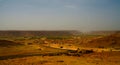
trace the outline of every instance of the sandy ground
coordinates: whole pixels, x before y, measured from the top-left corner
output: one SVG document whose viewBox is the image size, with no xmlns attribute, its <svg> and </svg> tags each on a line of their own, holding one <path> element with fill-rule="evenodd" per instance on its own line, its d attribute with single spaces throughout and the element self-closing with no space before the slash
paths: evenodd
<svg viewBox="0 0 120 65">
<path fill-rule="evenodd" d="M 80 57 L 74 56 L 63 56 L 65 55 L 59 56 L 37 56 L 27 57 L 19 58 L 4 60 L 0 60 L 0 65 L 120 65 L 120 52 L 104 52 L 100 53 L 94 53 L 81 55 Z"/>
</svg>

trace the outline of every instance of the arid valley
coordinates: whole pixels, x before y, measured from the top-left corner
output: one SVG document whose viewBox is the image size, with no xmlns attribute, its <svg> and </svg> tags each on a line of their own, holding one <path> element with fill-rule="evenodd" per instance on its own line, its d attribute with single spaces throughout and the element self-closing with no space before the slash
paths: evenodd
<svg viewBox="0 0 120 65">
<path fill-rule="evenodd" d="M 0 0 L 0 65 L 120 65 L 120 0 Z"/>
<path fill-rule="evenodd" d="M 120 65 L 120 31 L 101 31 L 85 33 L 80 32 L 76 31 L 0 31 L 0 65 Z"/>
</svg>

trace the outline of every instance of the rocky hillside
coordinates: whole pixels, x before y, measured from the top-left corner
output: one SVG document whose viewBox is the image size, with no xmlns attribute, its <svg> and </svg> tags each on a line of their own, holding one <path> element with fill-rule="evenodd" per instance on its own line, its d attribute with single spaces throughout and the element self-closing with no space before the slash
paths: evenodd
<svg viewBox="0 0 120 65">
<path fill-rule="evenodd" d="M 4 47 L 11 46 L 17 46 L 22 45 L 22 44 L 11 41 L 5 40 L 0 40 L 0 47 Z"/>
<path fill-rule="evenodd" d="M 97 47 L 101 48 L 108 47 L 120 47 L 120 32 L 116 32 L 116 33 L 106 36 L 105 36 L 101 38 L 97 38 L 89 41 L 90 42 L 84 43 L 83 47 L 84 46 L 91 47 Z"/>
</svg>

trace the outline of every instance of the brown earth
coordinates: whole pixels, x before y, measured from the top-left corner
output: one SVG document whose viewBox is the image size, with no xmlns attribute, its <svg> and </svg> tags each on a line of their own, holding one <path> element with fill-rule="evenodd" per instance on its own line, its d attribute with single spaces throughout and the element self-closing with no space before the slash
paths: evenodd
<svg viewBox="0 0 120 65">
<path fill-rule="evenodd" d="M 71 56 L 63 56 L 65 55 L 61 56 L 43 56 L 45 57 L 41 56 L 35 56 L 29 57 L 19 58 L 4 60 L 0 60 L 0 65 L 120 65 L 120 52 L 101 52 L 103 53 L 98 53 L 86 54 L 79 57 Z"/>
<path fill-rule="evenodd" d="M 120 47 L 120 33 L 114 33 L 114 34 L 102 37 L 98 38 L 95 38 L 91 40 L 86 43 L 85 43 L 81 46 L 91 47 L 95 47 L 102 48 L 109 47 L 113 48 Z"/>
<path fill-rule="evenodd" d="M 33 45 L 31 44 L 20 46 L 21 44 L 16 42 L 19 42 L 16 40 L 17 41 L 0 40 L 0 54 L 1 58 L 5 57 L 4 56 L 8 57 L 8 59 L 1 59 L 0 61 L 0 65 L 120 65 L 120 51 L 109 51 L 97 52 L 93 52 L 89 54 L 83 54 L 78 56 L 74 56 L 74 55 L 78 55 L 78 53 L 69 53 L 60 55 L 56 54 L 58 51 L 59 52 L 62 52 L 67 50 L 60 48 L 56 48 L 50 47 L 49 43 L 50 44 L 52 43 L 57 44 L 59 44 L 63 46 L 64 49 L 64 47 L 66 43 L 69 44 L 71 43 L 72 44 L 67 46 L 70 47 L 76 45 L 75 48 L 82 46 L 85 48 L 95 47 L 95 48 L 97 47 L 98 51 L 101 48 L 106 48 L 110 47 L 115 48 L 120 48 L 120 33 L 118 32 L 115 33 L 110 35 L 99 37 L 95 37 L 89 40 L 89 38 L 87 39 L 78 39 L 80 38 L 74 39 L 74 38 L 70 40 L 71 39 L 62 39 L 57 40 L 53 39 L 49 39 L 49 41 L 45 39 L 44 41 L 39 39 L 36 41 L 43 41 L 43 44 L 41 44 L 42 43 L 36 45 L 37 42 L 31 42 L 31 40 L 29 39 L 27 39 L 29 41 L 24 40 L 18 40 L 23 42 L 20 43 L 27 41 L 26 42 L 30 41 L 31 43 L 35 43 Z M 68 31 L 67 33 L 65 32 L 48 32 L 50 33 L 46 32 L 23 32 L 25 33 L 18 31 L 12 31 L 10 32 L 0 32 L 1 35 L 6 36 L 34 36 L 45 35 L 43 36 L 52 35 L 60 35 L 65 34 L 63 35 L 68 35 Z M 12 56 L 20 55 L 20 57 L 11 58 Z M 85 40 L 79 45 L 77 44 L 82 40 Z M 45 45 L 48 44 L 48 46 L 42 46 L 44 43 Z M 42 54 L 44 55 L 37 55 L 39 54 L 43 53 Z M 26 56 L 27 53 L 30 56 Z M 87 41 L 86 44 L 84 41 Z M 11 46 L 12 47 L 7 47 L 7 46 Z M 54 54 L 51 55 L 51 53 L 54 53 Z M 23 57 L 22 54 L 25 54 Z M 47 43 L 45 44 L 45 40 Z M 50 53 L 50 54 L 47 52 L 52 52 Z M 47 54 L 47 55 L 45 54 L 46 52 Z M 34 40 L 36 39 L 31 39 Z M 81 49 L 80 47 L 79 49 Z M 72 33 L 73 35 L 73 32 Z M 71 36 L 71 33 L 70 34 Z M 50 42 L 51 40 L 51 43 Z"/>
<path fill-rule="evenodd" d="M 22 44 L 11 41 L 5 40 L 0 40 L 0 47 L 4 47 L 13 46 L 17 46 L 22 45 Z"/>
</svg>

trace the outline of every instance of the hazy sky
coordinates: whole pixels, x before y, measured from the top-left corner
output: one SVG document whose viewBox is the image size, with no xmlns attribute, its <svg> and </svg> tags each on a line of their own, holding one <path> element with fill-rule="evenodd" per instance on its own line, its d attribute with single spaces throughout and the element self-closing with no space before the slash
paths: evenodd
<svg viewBox="0 0 120 65">
<path fill-rule="evenodd" d="M 0 30 L 79 30 L 83 31 L 98 30 L 120 30 L 120 0 L 0 0 Z"/>
</svg>

